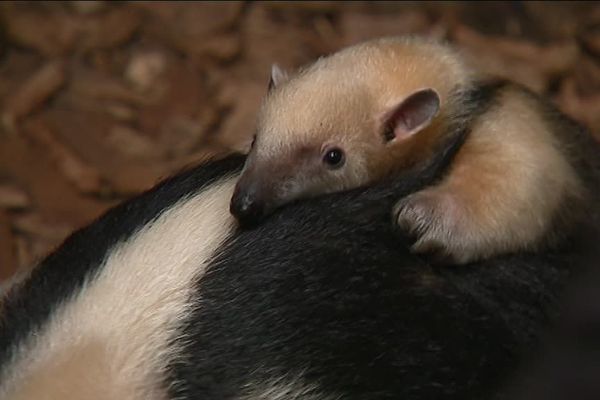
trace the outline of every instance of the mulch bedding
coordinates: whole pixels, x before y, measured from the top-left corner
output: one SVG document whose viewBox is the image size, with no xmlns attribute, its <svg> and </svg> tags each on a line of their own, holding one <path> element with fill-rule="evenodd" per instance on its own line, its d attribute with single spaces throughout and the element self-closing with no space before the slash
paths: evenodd
<svg viewBox="0 0 600 400">
<path fill-rule="evenodd" d="M 190 164 L 217 155 L 247 148 L 252 137 L 255 113 L 266 90 L 271 62 L 291 69 L 352 43 L 384 35 L 416 34 L 445 39 L 458 46 L 484 70 L 519 82 L 550 97 L 560 108 L 598 134 L 600 130 L 600 8 L 593 2 L 488 2 L 484 4 L 461 2 L 286 2 L 41 2 L 5 2 L 0 5 L 0 102 L 0 282 L 18 269 L 30 266 L 65 238 L 73 230 L 91 221 L 109 207 L 155 184 L 158 180 Z"/>
</svg>

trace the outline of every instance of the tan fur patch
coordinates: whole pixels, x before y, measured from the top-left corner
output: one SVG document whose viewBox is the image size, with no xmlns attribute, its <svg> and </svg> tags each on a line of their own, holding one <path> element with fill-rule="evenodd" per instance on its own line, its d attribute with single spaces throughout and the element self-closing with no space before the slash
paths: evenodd
<svg viewBox="0 0 600 400">
<path fill-rule="evenodd" d="M 278 205 L 303 197 L 359 186 L 408 168 L 430 157 L 457 111 L 452 94 L 455 89 L 466 87 L 480 76 L 464 63 L 458 53 L 443 44 L 412 38 L 382 38 L 346 48 L 303 69 L 267 96 L 259 116 L 257 145 L 249 159 L 256 177 L 269 184 L 292 188 L 269 200 Z M 550 126 L 537 100 L 511 86 L 500 93 L 500 105 L 485 113 L 474 125 L 471 134 L 455 159 L 448 177 L 438 185 L 403 199 L 394 211 L 398 224 L 415 233 L 418 239 L 413 249 L 420 251 L 440 250 L 461 263 L 513 251 L 534 248 L 551 242 L 557 227 L 574 218 L 565 205 L 576 209 L 578 201 L 584 197 L 582 184 L 555 132 L 556 127 Z M 425 88 L 434 89 L 440 95 L 440 112 L 428 127 L 402 140 L 384 142 L 382 136 L 382 117 L 412 93 Z M 346 151 L 346 163 L 334 173 L 324 168 L 317 152 L 310 161 L 295 163 L 294 152 L 300 147 L 318 148 L 323 144 L 334 145 Z M 279 165 L 277 160 L 287 160 L 289 173 L 279 174 L 271 167 Z"/>
<path fill-rule="evenodd" d="M 407 167 L 426 157 L 439 139 L 445 125 L 445 108 L 451 93 L 458 86 L 464 85 L 474 78 L 474 72 L 448 47 L 432 41 L 399 37 L 375 40 L 351 47 L 319 60 L 296 74 L 268 94 L 263 103 L 258 119 L 256 144 L 247 162 L 255 177 L 266 185 L 294 188 L 268 201 L 279 205 L 300 198 L 322 193 L 347 189 L 368 183 L 400 168 Z M 394 146 L 387 146 L 384 140 L 385 117 L 408 96 L 425 88 L 432 88 L 440 95 L 442 111 L 425 130 Z M 319 148 L 338 147 L 346 153 L 345 164 L 339 169 L 329 169 L 323 162 Z M 311 154 L 302 154 L 302 162 L 298 161 L 299 149 L 313 149 Z M 292 172 L 283 174 L 277 172 L 279 165 L 290 166 L 284 170 Z"/>
<path fill-rule="evenodd" d="M 23 380 L 21 385 L 9 399 L 15 400 L 76 399 L 99 400 L 135 398 L 133 386 L 124 385 L 123 380 L 113 380 L 114 376 L 112 369 L 111 356 L 103 343 L 90 341 L 82 344 L 73 343 L 49 362 Z"/>
<path fill-rule="evenodd" d="M 441 183 L 403 201 L 404 215 L 400 215 L 401 223 L 411 225 L 411 218 L 416 223 L 415 217 L 406 214 L 411 212 L 419 214 L 420 238 L 415 245 L 416 251 L 426 251 L 433 247 L 440 247 L 457 262 L 462 263 L 503 253 L 536 248 L 547 241 L 555 222 L 569 199 L 575 200 L 583 198 L 583 186 L 574 169 L 570 164 L 535 102 L 519 90 L 511 88 L 503 92 L 499 100 L 500 104 L 481 117 L 473 127 L 472 133 L 458 153 L 447 178 Z"/>
<path fill-rule="evenodd" d="M 402 38 L 388 38 L 366 42 L 346 49 L 318 61 L 292 78 L 266 98 L 259 117 L 258 130 L 262 141 L 259 151 L 259 156 L 267 158 L 277 155 L 291 145 L 295 147 L 303 142 L 318 143 L 325 138 L 332 137 L 344 143 L 353 137 L 361 138 L 364 143 L 364 133 L 373 133 L 374 123 L 381 123 L 380 117 L 415 91 L 425 88 L 433 88 L 439 93 L 443 106 L 452 90 L 458 85 L 463 85 L 472 79 L 474 74 L 450 48 L 431 41 Z"/>
</svg>

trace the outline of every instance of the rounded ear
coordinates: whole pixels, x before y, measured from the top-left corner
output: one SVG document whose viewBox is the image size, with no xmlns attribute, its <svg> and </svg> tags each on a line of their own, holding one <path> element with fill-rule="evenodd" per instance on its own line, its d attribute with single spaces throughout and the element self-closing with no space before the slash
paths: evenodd
<svg viewBox="0 0 600 400">
<path fill-rule="evenodd" d="M 279 65 L 275 64 L 273 64 L 271 70 L 271 76 L 268 88 L 270 92 L 270 90 L 278 86 L 284 82 L 288 79 L 288 75 L 286 71 L 282 69 Z"/>
<path fill-rule="evenodd" d="M 426 88 L 417 91 L 411 94 L 401 102 L 393 107 L 386 115 L 384 119 L 385 129 L 384 133 L 386 141 L 390 142 L 394 140 L 406 138 L 420 131 L 429 125 L 440 109 L 440 98 L 438 94 L 434 89 Z"/>
</svg>

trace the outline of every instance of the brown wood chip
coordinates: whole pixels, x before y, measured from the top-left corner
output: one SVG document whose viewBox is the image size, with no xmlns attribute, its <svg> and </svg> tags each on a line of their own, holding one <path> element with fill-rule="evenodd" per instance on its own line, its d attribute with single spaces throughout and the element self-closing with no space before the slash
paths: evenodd
<svg viewBox="0 0 600 400">
<path fill-rule="evenodd" d="M 9 277 L 17 270 L 16 253 L 16 249 L 14 241 L 14 237 L 11 228 L 9 219 L 7 215 L 4 211 L 0 210 L 0 282 Z"/>
<path fill-rule="evenodd" d="M 56 60 L 48 62 L 33 75 L 6 101 L 2 115 L 2 121 L 4 128 L 11 132 L 15 132 L 17 128 L 16 126 L 18 121 L 39 107 L 61 88 L 65 82 L 66 77 L 65 66 L 64 62 L 60 60 Z"/>
<path fill-rule="evenodd" d="M 473 60 L 484 72 L 510 79 L 551 97 L 562 110 L 589 127 L 600 140 L 600 8 L 592 2 L 524 2 L 520 8 L 501 2 L 474 4 L 467 2 L 129 2 L 0 2 L 0 21 L 3 27 L 0 83 L 0 212 L 4 212 L 0 235 L 11 230 L 13 264 L 29 265 L 56 245 L 69 228 L 52 231 L 52 224 L 74 228 L 85 224 L 122 199 L 145 190 L 182 167 L 235 150 L 247 150 L 255 128 L 256 114 L 266 90 L 272 63 L 291 70 L 348 44 L 383 35 L 416 34 L 448 41 Z M 4 237 L 0 238 L 0 263 L 9 252 Z"/>
<path fill-rule="evenodd" d="M 0 183 L 0 209 L 2 208 L 12 210 L 21 210 L 29 207 L 31 203 L 29 197 L 26 192 L 14 184 L 6 183 L 4 184 Z"/>
<path fill-rule="evenodd" d="M 48 126 L 40 119 L 29 120 L 25 125 L 24 129 L 28 134 L 46 148 L 59 169 L 70 182 L 77 187 L 77 189 L 85 193 L 91 193 L 100 194 L 105 193 L 107 189 L 100 175 L 96 170 L 85 163 L 60 141 L 58 141 Z"/>
</svg>

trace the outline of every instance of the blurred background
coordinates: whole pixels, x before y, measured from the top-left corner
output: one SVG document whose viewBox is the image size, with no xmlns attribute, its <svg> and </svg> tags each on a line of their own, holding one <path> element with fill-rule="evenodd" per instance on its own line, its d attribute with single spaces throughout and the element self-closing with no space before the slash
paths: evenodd
<svg viewBox="0 0 600 400">
<path fill-rule="evenodd" d="M 587 126 L 599 138 L 600 129 L 600 6 L 594 2 L 333 2 L 57 2 L 34 1 L 0 3 L 0 281 L 46 254 L 73 230 L 88 223 L 111 206 L 154 185 L 161 178 L 208 157 L 246 149 L 253 133 L 255 113 L 266 90 L 272 62 L 291 69 L 337 49 L 363 40 L 384 35 L 419 34 L 452 41 L 486 71 L 513 79 L 550 98 L 564 111 Z"/>
</svg>

